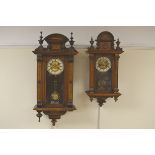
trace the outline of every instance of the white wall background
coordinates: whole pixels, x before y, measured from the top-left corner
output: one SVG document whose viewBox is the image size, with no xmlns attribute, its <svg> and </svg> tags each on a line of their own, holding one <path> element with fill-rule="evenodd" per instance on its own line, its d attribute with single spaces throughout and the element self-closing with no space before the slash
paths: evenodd
<svg viewBox="0 0 155 155">
<path fill-rule="evenodd" d="M 155 78 L 155 54 L 154 50 L 134 50 L 126 49 L 125 52 L 121 55 L 119 73 L 119 89 L 122 94 L 116 104 L 113 99 L 108 99 L 107 103 L 101 109 L 101 113 L 100 128 L 155 128 L 155 100 L 154 96 Z M 36 104 L 36 56 L 30 51 L 34 50 L 29 48 L 25 49 L 20 48 L 16 49 L 14 48 L 8 49 L 0 49 L 0 128 L 51 128 L 51 123 L 47 116 L 43 115 L 40 124 L 37 117 L 36 112 L 32 110 L 34 105 Z M 88 97 L 85 93 L 85 91 L 88 87 L 88 58 L 84 50 L 79 50 L 80 54 L 75 57 L 74 76 L 74 103 L 78 110 L 63 115 L 56 125 L 56 128 L 97 128 L 97 113 L 98 107 L 95 101 L 91 103 Z"/>
</svg>

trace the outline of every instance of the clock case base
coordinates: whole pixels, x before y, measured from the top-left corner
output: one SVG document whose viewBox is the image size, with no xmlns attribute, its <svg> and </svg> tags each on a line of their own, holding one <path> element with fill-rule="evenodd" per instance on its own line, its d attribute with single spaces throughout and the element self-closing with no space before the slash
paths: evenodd
<svg viewBox="0 0 155 155">
<path fill-rule="evenodd" d="M 64 109 L 64 107 L 60 108 L 60 107 L 58 108 L 54 107 L 56 108 L 42 107 L 38 107 L 38 105 L 35 105 L 34 109 L 32 110 L 35 110 L 39 113 L 36 115 L 39 119 L 39 123 L 40 121 L 41 116 L 42 118 L 42 113 L 41 115 L 42 111 L 46 116 L 47 114 L 50 120 L 51 118 L 52 125 L 55 126 L 55 124 L 57 121 L 57 119 L 60 119 L 62 114 L 63 116 L 67 111 L 71 111 L 76 110 L 76 107 L 73 105 L 69 107 L 65 107 Z"/>
<path fill-rule="evenodd" d="M 117 92 L 113 93 L 97 93 L 90 91 L 86 91 L 86 93 L 90 98 L 91 103 L 93 100 L 94 99 L 96 98 L 98 103 L 101 108 L 103 104 L 104 105 L 105 102 L 106 104 L 106 99 L 109 98 L 114 98 L 115 102 L 117 101 L 119 96 L 121 96 L 121 93 Z"/>
</svg>

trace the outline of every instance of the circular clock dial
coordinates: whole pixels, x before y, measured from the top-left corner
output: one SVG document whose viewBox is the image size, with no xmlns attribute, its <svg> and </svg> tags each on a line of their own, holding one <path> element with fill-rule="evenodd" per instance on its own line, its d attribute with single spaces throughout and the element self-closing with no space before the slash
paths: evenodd
<svg viewBox="0 0 155 155">
<path fill-rule="evenodd" d="M 105 57 L 101 57 L 97 59 L 96 64 L 96 69 L 100 72 L 107 72 L 111 67 L 111 62 L 109 58 Z"/>
<path fill-rule="evenodd" d="M 61 60 L 58 58 L 53 58 L 51 59 L 50 59 L 47 65 L 47 70 L 50 74 L 54 75 L 58 75 L 63 72 L 64 68 L 64 66 L 62 60 Z"/>
</svg>

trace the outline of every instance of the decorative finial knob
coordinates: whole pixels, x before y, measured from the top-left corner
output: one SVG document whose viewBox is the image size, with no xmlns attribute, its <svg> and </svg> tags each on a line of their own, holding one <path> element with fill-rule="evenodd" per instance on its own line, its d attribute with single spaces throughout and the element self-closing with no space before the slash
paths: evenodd
<svg viewBox="0 0 155 155">
<path fill-rule="evenodd" d="M 43 39 L 42 32 L 40 32 L 41 36 L 40 34 L 40 39 L 38 40 L 41 47 L 42 45 L 44 40 Z"/>
<path fill-rule="evenodd" d="M 90 40 L 91 47 L 93 47 L 94 41 L 92 37 L 91 38 L 91 42 Z"/>
<path fill-rule="evenodd" d="M 74 43 L 73 38 L 74 40 L 73 36 L 73 32 L 71 32 L 70 42 L 69 40 L 71 47 L 73 47 Z"/>
<path fill-rule="evenodd" d="M 73 33 L 72 31 L 71 34 L 71 39 L 73 39 L 73 35 L 72 37 Z"/>
<path fill-rule="evenodd" d="M 39 123 L 40 121 L 40 117 L 41 119 L 42 115 L 40 111 L 39 110 L 36 116 L 39 118 Z"/>
<path fill-rule="evenodd" d="M 55 125 L 57 121 L 57 120 L 53 118 L 51 121 L 53 126 L 55 126 Z"/>
<path fill-rule="evenodd" d="M 117 50 L 122 49 L 118 46 L 120 45 L 119 37 L 116 42 L 116 46 L 117 44 L 116 49 Z"/>
</svg>

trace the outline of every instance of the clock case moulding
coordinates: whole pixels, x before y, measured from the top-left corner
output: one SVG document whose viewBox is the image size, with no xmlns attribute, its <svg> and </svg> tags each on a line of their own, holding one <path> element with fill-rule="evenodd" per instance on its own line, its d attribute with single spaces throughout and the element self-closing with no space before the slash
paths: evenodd
<svg viewBox="0 0 155 155">
<path fill-rule="evenodd" d="M 89 90 L 86 91 L 86 93 L 90 98 L 91 102 L 94 98 L 96 98 L 99 105 L 100 106 L 101 106 L 105 103 L 107 98 L 114 98 L 115 102 L 119 99 L 117 98 L 122 94 L 119 92 L 118 85 L 118 68 L 119 60 L 120 56 L 118 56 L 124 52 L 120 46 L 120 42 L 118 38 L 116 42 L 116 46 L 115 48 L 114 42 L 115 42 L 113 34 L 107 31 L 102 31 L 98 36 L 96 42 L 97 42 L 95 48 L 94 45 L 94 41 L 92 37 L 90 43 L 91 45 L 86 52 L 89 54 Z M 111 57 L 111 71 L 112 73 L 110 79 L 111 77 L 111 91 L 99 91 L 95 88 L 97 88 L 96 79 L 95 80 L 96 76 L 96 58 L 97 56 L 104 57 Z"/>
<path fill-rule="evenodd" d="M 78 54 L 78 53 L 73 46 L 74 43 L 72 35 L 74 33 L 71 33 L 71 37 L 70 40 L 65 36 L 61 34 L 57 34 L 57 33 L 49 35 L 43 39 L 42 32 L 41 33 L 40 40 L 38 40 L 40 45 L 40 46 L 33 51 L 33 53 L 37 55 L 37 103 L 34 108 L 33 110 L 35 110 L 38 112 L 36 116 L 39 118 L 39 123 L 40 121 L 40 117 L 42 117 L 42 111 L 46 116 L 47 114 L 50 120 L 51 118 L 52 125 L 54 126 L 57 120 L 58 119 L 68 111 L 72 111 L 76 109 L 76 108 L 73 104 L 73 69 L 74 55 Z M 63 76 L 58 75 L 54 77 L 56 77 L 60 76 L 60 79 L 64 81 L 63 84 L 64 85 L 63 89 L 61 93 L 63 94 L 63 103 L 53 104 L 47 103 L 46 90 L 47 85 L 46 80 L 47 73 L 46 68 L 47 64 L 46 59 L 55 58 L 59 58 L 59 57 L 63 59 L 64 63 L 64 71 Z M 43 44 L 44 40 L 48 43 L 47 47 L 43 47 Z M 68 49 L 65 44 L 68 42 L 70 43 L 70 47 Z M 48 83 L 49 86 L 52 83 Z"/>
</svg>

